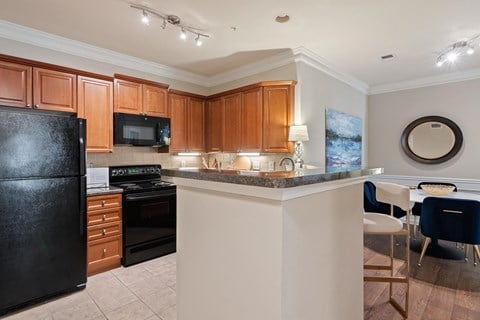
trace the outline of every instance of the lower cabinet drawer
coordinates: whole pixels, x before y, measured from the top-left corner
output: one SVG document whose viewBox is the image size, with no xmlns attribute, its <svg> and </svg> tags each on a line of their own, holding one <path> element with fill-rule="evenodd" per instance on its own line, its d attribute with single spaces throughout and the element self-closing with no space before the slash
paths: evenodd
<svg viewBox="0 0 480 320">
<path fill-rule="evenodd" d="M 122 226 L 120 221 L 116 222 L 114 222 L 101 224 L 88 227 L 88 235 L 87 240 L 90 241 L 95 240 L 104 239 L 108 237 L 119 235 L 122 233 Z"/>
<path fill-rule="evenodd" d="M 121 220 L 122 216 L 122 208 L 114 208 L 110 209 L 98 210 L 92 211 L 88 211 L 87 217 L 88 221 L 87 222 L 88 226 L 94 225 L 96 224 L 112 222 Z"/>
<path fill-rule="evenodd" d="M 108 270 L 115 267 L 120 266 L 120 260 L 122 256 L 122 235 L 117 235 L 98 240 L 88 241 L 87 257 L 88 265 L 87 270 L 89 275 Z"/>
</svg>

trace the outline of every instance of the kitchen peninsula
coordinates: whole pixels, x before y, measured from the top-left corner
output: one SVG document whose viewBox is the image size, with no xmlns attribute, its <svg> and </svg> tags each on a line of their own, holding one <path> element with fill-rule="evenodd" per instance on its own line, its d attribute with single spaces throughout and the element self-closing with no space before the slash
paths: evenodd
<svg viewBox="0 0 480 320">
<path fill-rule="evenodd" d="M 363 182 L 367 176 L 382 173 L 380 168 L 326 173 L 320 169 L 288 172 L 264 172 L 198 169 L 172 169 L 162 170 L 162 177 L 172 177 L 177 187 L 177 314 L 179 320 L 244 320 L 274 320 L 363 319 Z"/>
</svg>

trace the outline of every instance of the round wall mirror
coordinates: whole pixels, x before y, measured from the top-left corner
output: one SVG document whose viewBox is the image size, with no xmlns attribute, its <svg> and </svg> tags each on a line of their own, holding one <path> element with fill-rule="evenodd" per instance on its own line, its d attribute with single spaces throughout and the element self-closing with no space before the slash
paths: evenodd
<svg viewBox="0 0 480 320">
<path fill-rule="evenodd" d="M 463 143 L 463 136 L 459 127 L 452 121 L 446 118 L 438 116 L 426 116 L 418 119 L 409 124 L 404 130 L 402 134 L 401 141 L 402 147 L 407 156 L 414 160 L 422 163 L 435 164 L 444 162 L 450 159 L 458 153 Z"/>
</svg>

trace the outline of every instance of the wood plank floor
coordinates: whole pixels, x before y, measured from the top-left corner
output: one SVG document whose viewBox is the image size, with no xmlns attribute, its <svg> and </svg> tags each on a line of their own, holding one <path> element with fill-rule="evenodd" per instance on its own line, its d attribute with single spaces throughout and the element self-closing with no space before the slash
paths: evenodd
<svg viewBox="0 0 480 320">
<path fill-rule="evenodd" d="M 444 259 L 425 256 L 420 267 L 416 266 L 420 254 L 411 249 L 410 278 L 409 319 L 436 320 L 464 320 L 469 319 L 476 320 L 480 319 L 480 263 L 474 268 L 472 250 L 469 251 L 469 261 Z M 388 284 L 369 282 L 364 284 L 364 320 L 404 319 L 388 301 Z M 364 259 L 365 263 L 388 264 L 389 236 L 365 236 Z M 405 249 L 405 241 L 399 237 L 399 245 L 395 247 L 395 258 L 404 257 Z M 405 286 L 397 283 L 394 287 L 394 296 L 403 302 Z M 396 271 L 402 275 L 407 270 L 400 260 L 395 260 Z M 463 249 L 457 249 L 454 243 L 445 242 L 441 241 L 441 245 L 449 247 L 453 250 L 458 250 L 459 254 L 463 254 Z M 369 274 L 381 274 L 380 271 L 369 271 Z M 416 239 L 415 243 L 420 244 L 420 239 Z"/>
</svg>

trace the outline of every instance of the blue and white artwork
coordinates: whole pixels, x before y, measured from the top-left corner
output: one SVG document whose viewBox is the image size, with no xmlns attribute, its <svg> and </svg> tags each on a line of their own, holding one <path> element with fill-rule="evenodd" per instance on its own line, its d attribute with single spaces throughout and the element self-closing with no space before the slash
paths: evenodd
<svg viewBox="0 0 480 320">
<path fill-rule="evenodd" d="M 360 168 L 362 163 L 362 119 L 348 114 L 331 109 L 326 109 L 326 171 L 329 172 L 338 171 L 344 169 L 353 169 Z"/>
</svg>

